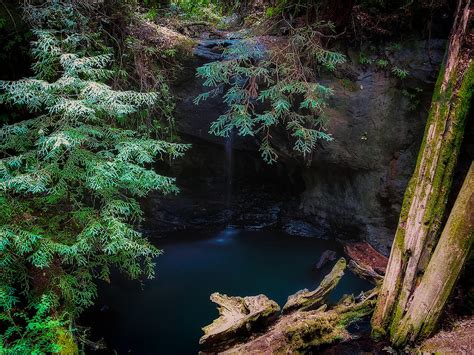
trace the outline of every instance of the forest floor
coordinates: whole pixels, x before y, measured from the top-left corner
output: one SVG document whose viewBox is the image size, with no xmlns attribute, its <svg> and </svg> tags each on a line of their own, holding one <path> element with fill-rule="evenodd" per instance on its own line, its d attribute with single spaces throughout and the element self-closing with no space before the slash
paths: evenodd
<svg viewBox="0 0 474 355">
<path fill-rule="evenodd" d="M 455 354 L 474 354 L 474 317 L 470 317 L 468 318 L 462 319 L 455 322 L 451 329 L 441 331 L 432 337 L 424 341 L 418 348 L 419 352 L 424 353 Z"/>
</svg>

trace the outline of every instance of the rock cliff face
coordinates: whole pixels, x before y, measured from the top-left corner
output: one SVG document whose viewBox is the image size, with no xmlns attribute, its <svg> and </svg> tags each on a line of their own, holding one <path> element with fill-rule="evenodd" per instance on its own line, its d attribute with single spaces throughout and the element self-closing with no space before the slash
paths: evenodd
<svg viewBox="0 0 474 355">
<path fill-rule="evenodd" d="M 310 167 L 304 169 L 302 175 L 305 182 L 305 191 L 301 194 L 300 212 L 314 224 L 327 227 L 326 230 L 333 230 L 342 227 L 349 230 L 347 237 L 352 237 L 351 233 L 362 236 L 383 253 L 389 252 L 405 188 L 414 168 L 430 101 L 433 82 L 436 75 L 437 65 L 430 64 L 429 51 L 426 42 L 419 42 L 411 48 L 403 50 L 392 58 L 395 63 L 402 63 L 409 68 L 411 79 L 401 82 L 373 68 L 353 68 L 353 73 L 356 77 L 350 87 L 342 81 L 330 82 L 337 91 L 328 114 L 331 118 L 329 130 L 333 135 L 335 141 L 325 145 L 315 155 Z M 431 43 L 431 63 L 439 63 L 443 53 L 442 42 Z M 412 90 L 424 91 L 416 94 L 410 94 Z"/>
<path fill-rule="evenodd" d="M 346 239 L 365 239 L 384 254 L 388 254 L 397 222 L 404 191 L 415 164 L 435 79 L 444 51 L 444 40 L 434 40 L 430 42 L 416 41 L 393 53 L 386 53 L 392 63 L 406 67 L 411 75 L 402 81 L 386 71 L 378 70 L 375 65 L 363 66 L 357 64 L 358 53 L 348 53 L 350 63 L 338 77 L 323 78 L 324 83 L 334 88 L 335 94 L 331 101 L 329 130 L 335 141 L 321 144 L 308 162 L 295 157 L 282 149 L 280 163 L 268 167 L 259 157 L 254 140 L 234 137 L 231 154 L 226 140 L 207 134 L 209 124 L 227 109 L 220 98 L 213 98 L 197 106 L 191 101 L 203 90 L 201 80 L 194 76 L 195 67 L 219 57 L 214 47 L 220 43 L 206 41 L 197 48 L 195 57 L 184 66 L 181 79 L 175 84 L 174 90 L 178 98 L 176 117 L 178 130 L 185 141 L 193 143 L 193 147 L 186 157 L 171 167 L 170 174 L 176 175 L 182 191 L 179 196 L 163 198 L 156 197 L 147 201 L 148 228 L 157 231 L 186 228 L 200 228 L 231 223 L 252 228 L 277 227 L 297 235 Z M 221 45 L 231 45 L 233 41 L 227 41 Z"/>
</svg>

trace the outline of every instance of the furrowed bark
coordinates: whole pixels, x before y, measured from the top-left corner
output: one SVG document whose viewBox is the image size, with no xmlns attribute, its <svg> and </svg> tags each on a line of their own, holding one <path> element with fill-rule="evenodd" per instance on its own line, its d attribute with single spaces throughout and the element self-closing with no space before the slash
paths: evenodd
<svg viewBox="0 0 474 355">
<path fill-rule="evenodd" d="M 407 311 L 419 275 L 423 273 L 436 243 L 445 213 L 446 204 L 451 186 L 453 171 L 456 164 L 464 132 L 465 122 L 469 110 L 473 88 L 474 70 L 472 62 L 472 47 L 466 46 L 467 32 L 472 15 L 471 0 L 459 0 L 458 7 L 448 49 L 446 63 L 440 72 L 433 96 L 432 103 L 422 144 L 414 174 L 406 191 L 399 222 L 392 249 L 387 270 L 372 321 L 374 336 L 378 337 L 386 334 L 388 329 L 392 335 L 396 333 L 399 322 Z"/>
<path fill-rule="evenodd" d="M 416 340 L 419 336 L 424 337 L 430 335 L 434 329 L 446 302 L 452 290 L 470 250 L 474 236 L 474 163 L 470 168 L 442 234 L 420 284 L 416 289 L 408 311 L 399 324 L 391 339 L 393 344 L 400 346 L 407 342 Z"/>
</svg>

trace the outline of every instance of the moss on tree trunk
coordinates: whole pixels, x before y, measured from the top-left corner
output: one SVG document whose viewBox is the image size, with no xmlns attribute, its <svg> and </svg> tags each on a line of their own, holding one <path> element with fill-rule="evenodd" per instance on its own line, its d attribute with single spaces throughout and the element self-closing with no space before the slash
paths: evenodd
<svg viewBox="0 0 474 355">
<path fill-rule="evenodd" d="M 433 97 L 429 116 L 415 171 L 406 191 L 399 222 L 386 273 L 372 321 L 375 338 L 389 333 L 393 336 L 397 334 L 400 322 L 405 316 L 408 310 L 419 279 L 425 271 L 438 238 L 444 219 L 447 199 L 450 191 L 453 173 L 457 160 L 464 132 L 466 118 L 469 110 L 474 82 L 474 66 L 471 59 L 472 49 L 465 43 L 472 13 L 470 9 L 470 1 L 460 0 L 458 6 L 455 23 L 451 34 L 446 63 L 440 71 Z"/>
<path fill-rule="evenodd" d="M 413 295 L 413 299 L 407 312 L 400 322 L 392 337 L 392 342 L 396 345 L 402 345 L 408 340 L 415 340 L 419 335 L 424 336 L 429 335 L 434 329 L 441 313 L 458 277 L 460 271 L 469 253 L 473 239 L 474 213 L 474 164 L 471 164 L 469 171 L 438 243 L 420 283 Z"/>
</svg>

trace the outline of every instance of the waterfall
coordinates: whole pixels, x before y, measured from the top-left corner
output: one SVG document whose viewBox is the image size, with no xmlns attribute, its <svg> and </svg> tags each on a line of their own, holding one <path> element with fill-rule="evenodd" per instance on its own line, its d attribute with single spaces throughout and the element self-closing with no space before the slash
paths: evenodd
<svg viewBox="0 0 474 355">
<path fill-rule="evenodd" d="M 226 155 L 225 164 L 226 164 L 225 169 L 226 178 L 225 187 L 226 191 L 225 192 L 225 200 L 226 208 L 229 209 L 231 208 L 232 199 L 233 181 L 233 145 L 234 135 L 232 131 L 227 138 L 225 145 L 225 151 Z"/>
</svg>

